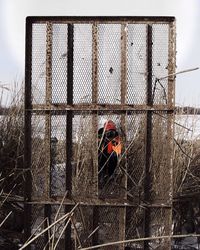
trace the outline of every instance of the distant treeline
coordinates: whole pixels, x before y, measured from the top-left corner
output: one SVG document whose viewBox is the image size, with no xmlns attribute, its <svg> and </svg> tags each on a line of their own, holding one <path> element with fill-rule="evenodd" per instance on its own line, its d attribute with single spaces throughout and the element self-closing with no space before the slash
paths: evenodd
<svg viewBox="0 0 200 250">
<path fill-rule="evenodd" d="M 185 115 L 183 114 L 188 115 L 188 114 L 191 115 L 200 115 L 200 108 L 198 108 L 187 106 L 182 107 L 178 106 L 176 107 L 175 108 L 175 112 L 176 114 Z"/>
</svg>

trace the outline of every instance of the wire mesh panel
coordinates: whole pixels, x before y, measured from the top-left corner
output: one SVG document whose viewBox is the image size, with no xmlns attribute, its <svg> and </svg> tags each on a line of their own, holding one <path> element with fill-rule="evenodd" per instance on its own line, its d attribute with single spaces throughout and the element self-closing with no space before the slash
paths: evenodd
<svg viewBox="0 0 200 250">
<path fill-rule="evenodd" d="M 44 212 L 44 206 L 40 205 L 34 205 L 32 206 L 31 221 L 31 235 L 36 235 L 40 232 L 46 227 L 47 223 L 47 220 L 43 217 L 45 217 Z M 46 243 L 45 242 L 45 236 L 43 235 L 40 236 L 42 237 L 37 238 L 37 240 L 32 243 L 31 248 L 34 249 L 40 249 L 40 250 L 44 249 Z"/>
<path fill-rule="evenodd" d="M 66 167 L 66 117 L 62 115 L 57 116 L 53 115 L 51 118 L 51 148 L 50 152 L 51 156 L 51 161 L 50 178 L 51 182 L 50 187 L 51 185 L 50 192 L 51 196 L 63 197 L 66 191 Z"/>
<path fill-rule="evenodd" d="M 45 176 L 44 172 L 47 160 L 47 156 L 46 153 L 47 151 L 45 143 L 45 117 L 44 115 L 38 116 L 33 115 L 32 118 L 32 143 L 31 147 L 32 155 L 32 184 L 33 188 L 32 190 L 33 194 L 31 195 L 38 197 L 44 197 L 45 195 L 44 182 L 45 184 Z"/>
<path fill-rule="evenodd" d="M 99 103 L 119 103 L 121 100 L 120 88 L 121 80 L 121 72 L 120 68 L 121 64 L 121 56 L 120 52 L 121 44 L 121 24 L 99 24 L 98 27 L 98 76 L 99 82 L 98 86 L 99 88 Z"/>
<path fill-rule="evenodd" d="M 128 24 L 128 30 L 127 34 L 128 38 L 127 45 L 127 76 L 128 80 L 127 89 L 127 103 L 132 104 L 144 104 L 146 101 L 146 96 L 147 90 L 146 85 L 147 85 L 146 81 L 147 77 L 146 67 L 147 49 L 147 28 L 145 24 Z"/>
<path fill-rule="evenodd" d="M 33 98 L 32 102 L 38 104 L 45 103 L 46 91 L 45 84 L 46 78 L 45 80 L 46 72 L 46 63 L 45 65 L 46 57 L 46 24 L 33 24 L 32 30 L 33 28 L 32 53 L 32 66 L 31 64 L 32 72 L 32 76 L 31 74 L 32 80 L 32 98 Z"/>
<path fill-rule="evenodd" d="M 55 103 L 66 103 L 67 99 L 67 48 L 68 28 L 67 24 L 53 24 L 52 31 L 52 102 Z"/>
<path fill-rule="evenodd" d="M 142 198 L 144 194 L 143 190 L 145 173 L 145 139 L 146 141 L 145 133 L 146 123 L 145 119 L 146 115 L 144 112 L 139 112 L 135 113 L 130 113 L 127 117 L 127 175 L 128 173 L 127 182 L 127 191 L 128 199 L 137 202 L 135 203 L 139 203 Z"/>
<path fill-rule="evenodd" d="M 90 24 L 75 24 L 74 27 L 74 82 L 74 88 L 73 93 L 74 91 L 73 99 L 74 97 L 74 103 L 90 103 L 92 99 L 92 25 Z"/>
<path fill-rule="evenodd" d="M 94 172 L 93 165 L 93 152 L 95 145 L 95 139 L 93 136 L 93 130 L 92 115 L 82 113 L 82 114 L 78 115 L 74 115 L 73 122 L 73 168 L 72 181 L 73 195 L 76 196 L 83 197 L 87 198 L 96 196 L 97 184 L 95 176 L 98 174 Z"/>
<path fill-rule="evenodd" d="M 169 162 L 172 157 L 168 152 L 170 149 L 170 145 L 167 141 L 171 140 L 171 135 L 168 128 L 170 116 L 165 113 L 157 112 L 153 114 L 152 121 L 153 125 L 152 130 L 152 151 L 151 184 L 152 182 L 151 189 L 151 200 L 157 200 L 164 201 L 165 203 L 169 202 L 172 198 L 172 186 L 168 183 L 172 181 L 171 180 L 172 176 L 169 170 Z"/>
<path fill-rule="evenodd" d="M 26 46 L 25 133 L 26 151 L 25 158 L 27 170 L 25 198 L 26 204 L 26 217 L 32 222 L 36 212 L 43 210 L 34 223 L 28 223 L 24 231 L 27 239 L 38 224 L 44 219 L 43 228 L 53 223 L 52 228 L 41 235 L 36 242 L 37 249 L 48 247 L 56 249 L 75 249 L 102 244 L 107 244 L 103 249 L 170 249 L 170 241 L 161 239 L 127 242 L 122 241 L 132 239 L 170 235 L 172 231 L 172 162 L 174 94 L 175 52 L 175 21 L 173 17 L 35 17 L 29 17 L 27 21 Z M 112 245 L 116 240 L 121 242 Z"/>
</svg>

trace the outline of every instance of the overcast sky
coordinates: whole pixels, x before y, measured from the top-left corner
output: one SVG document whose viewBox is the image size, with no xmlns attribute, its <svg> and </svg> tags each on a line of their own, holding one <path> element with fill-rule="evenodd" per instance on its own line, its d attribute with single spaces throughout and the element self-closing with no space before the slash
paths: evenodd
<svg viewBox="0 0 200 250">
<path fill-rule="evenodd" d="M 177 21 L 177 71 L 179 71 L 200 66 L 200 0 L 119 0 L 60 0 L 0 0 L 0 84 L 7 84 L 9 87 L 14 80 L 21 81 L 24 77 L 25 31 L 25 20 L 26 16 L 36 15 L 50 15 L 54 16 L 58 15 L 69 16 L 106 16 L 120 16 L 153 16 L 175 16 Z M 200 70 L 177 76 L 176 83 L 176 104 L 200 106 Z"/>
</svg>

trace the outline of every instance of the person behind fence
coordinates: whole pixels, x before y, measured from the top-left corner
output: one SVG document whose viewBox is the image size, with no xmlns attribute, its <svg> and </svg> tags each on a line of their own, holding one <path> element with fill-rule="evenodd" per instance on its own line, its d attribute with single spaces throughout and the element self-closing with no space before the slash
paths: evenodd
<svg viewBox="0 0 200 250">
<path fill-rule="evenodd" d="M 115 124 L 112 120 L 109 120 L 105 122 L 103 127 L 99 129 L 98 134 L 98 162 L 99 182 L 101 188 L 108 180 L 112 178 L 118 163 L 118 160 L 122 150 L 121 140 Z"/>
</svg>

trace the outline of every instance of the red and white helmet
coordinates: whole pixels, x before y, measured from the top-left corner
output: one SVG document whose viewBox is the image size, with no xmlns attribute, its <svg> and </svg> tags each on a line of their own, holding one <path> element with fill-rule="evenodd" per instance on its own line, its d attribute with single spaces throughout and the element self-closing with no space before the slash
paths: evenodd
<svg viewBox="0 0 200 250">
<path fill-rule="evenodd" d="M 112 120 L 108 120 L 108 121 L 104 123 L 104 127 L 105 131 L 114 130 L 116 130 L 116 126 L 114 122 Z"/>
</svg>

